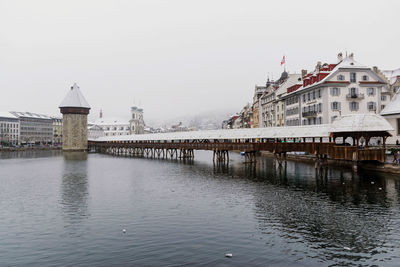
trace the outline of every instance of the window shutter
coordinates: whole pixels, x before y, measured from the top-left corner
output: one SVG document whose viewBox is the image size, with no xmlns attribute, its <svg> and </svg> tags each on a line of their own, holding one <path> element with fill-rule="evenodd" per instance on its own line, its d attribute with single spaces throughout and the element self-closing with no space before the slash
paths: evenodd
<svg viewBox="0 0 400 267">
<path fill-rule="evenodd" d="M 341 110 L 341 102 L 338 102 L 338 110 Z"/>
</svg>

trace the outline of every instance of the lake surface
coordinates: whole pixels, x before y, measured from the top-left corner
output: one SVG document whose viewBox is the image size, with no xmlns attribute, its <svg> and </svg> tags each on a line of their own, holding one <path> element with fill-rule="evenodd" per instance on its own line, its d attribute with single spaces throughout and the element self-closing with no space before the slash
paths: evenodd
<svg viewBox="0 0 400 267">
<path fill-rule="evenodd" d="M 51 151 L 0 154 L 0 266 L 255 266 L 357 266 L 361 265 L 398 266 L 400 261 L 400 178 L 393 175 L 368 172 L 355 174 L 350 170 L 335 168 L 315 169 L 313 164 L 290 162 L 283 168 L 274 167 L 271 159 L 261 159 L 256 166 L 243 164 L 241 156 L 231 153 L 230 165 L 213 166 L 211 152 L 195 152 L 195 162 L 138 158 L 125 158 L 99 154 L 63 153 Z M 226 258 L 225 253 L 233 253 L 233 258 Z"/>
</svg>

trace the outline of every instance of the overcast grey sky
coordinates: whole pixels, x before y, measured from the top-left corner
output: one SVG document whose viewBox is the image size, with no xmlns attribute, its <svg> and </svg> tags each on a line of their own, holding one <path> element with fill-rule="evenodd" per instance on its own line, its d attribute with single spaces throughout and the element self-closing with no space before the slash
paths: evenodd
<svg viewBox="0 0 400 267">
<path fill-rule="evenodd" d="M 145 121 L 169 120 L 186 114 L 190 115 L 211 110 L 238 110 L 251 99 L 255 84 L 263 84 L 269 72 L 276 79 L 282 71 L 280 61 L 285 53 L 289 72 L 299 72 L 303 68 L 312 70 L 318 60 L 325 62 L 335 62 L 338 51 L 354 52 L 356 60 L 370 66 L 376 65 L 383 69 L 400 68 L 399 44 L 400 40 L 400 1 L 254 1 L 182 0 L 102 1 L 98 0 L 60 1 L 36 1 L 0 0 L 0 110 L 30 111 L 52 115 L 59 115 L 58 106 L 72 84 L 77 82 L 92 108 L 90 118 L 96 118 L 101 107 L 106 116 L 120 117 L 129 116 L 129 107 L 140 100 L 145 112 Z"/>
</svg>

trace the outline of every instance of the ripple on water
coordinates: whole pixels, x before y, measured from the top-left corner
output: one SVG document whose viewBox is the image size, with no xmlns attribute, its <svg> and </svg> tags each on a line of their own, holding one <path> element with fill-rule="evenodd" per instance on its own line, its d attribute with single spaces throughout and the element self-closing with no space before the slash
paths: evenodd
<svg viewBox="0 0 400 267">
<path fill-rule="evenodd" d="M 0 165 L 0 208 L 2 212 L 0 219 L 0 261 L 6 265 L 29 266 L 38 265 L 87 266 L 147 266 L 160 265 L 247 266 L 280 266 L 285 265 L 308 266 L 333 265 L 394 265 L 399 261 L 400 243 L 399 180 L 387 175 L 367 173 L 355 174 L 348 170 L 333 168 L 316 170 L 313 165 L 289 162 L 284 169 L 275 168 L 269 159 L 261 159 L 255 168 L 242 164 L 239 156 L 232 154 L 230 166 L 212 166 L 209 153 L 196 153 L 196 162 L 189 164 L 183 164 L 176 161 L 121 158 L 92 154 L 87 157 L 68 158 L 59 153 L 31 154 L 16 158 L 3 156 Z M 225 253 L 233 253 L 233 258 L 225 258 Z"/>
</svg>

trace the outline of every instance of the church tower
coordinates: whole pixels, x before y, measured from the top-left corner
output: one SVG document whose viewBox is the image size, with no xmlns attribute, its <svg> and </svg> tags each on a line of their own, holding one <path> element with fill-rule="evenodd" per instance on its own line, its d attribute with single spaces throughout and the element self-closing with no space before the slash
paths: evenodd
<svg viewBox="0 0 400 267">
<path fill-rule="evenodd" d="M 131 107 L 131 118 L 129 122 L 130 124 L 130 134 L 143 134 L 144 132 L 144 125 L 143 114 L 143 110 L 144 109 L 142 109 L 135 106 Z"/>
<path fill-rule="evenodd" d="M 70 90 L 62 102 L 59 107 L 60 111 L 63 115 L 63 126 L 62 139 L 63 143 L 62 147 L 63 151 L 86 151 L 88 147 L 87 136 L 87 116 L 89 113 L 90 107 L 80 90 L 76 83 L 70 88 Z"/>
</svg>

